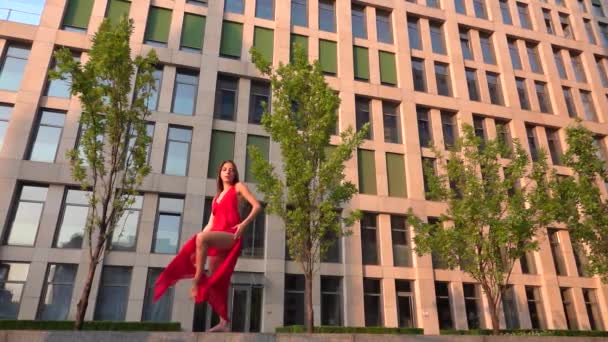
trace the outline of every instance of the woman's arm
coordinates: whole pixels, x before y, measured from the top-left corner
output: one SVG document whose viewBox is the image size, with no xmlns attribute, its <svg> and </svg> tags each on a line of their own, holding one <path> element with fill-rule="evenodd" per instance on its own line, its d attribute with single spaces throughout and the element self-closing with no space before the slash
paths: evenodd
<svg viewBox="0 0 608 342">
<path fill-rule="evenodd" d="M 255 197 L 244 183 L 240 182 L 236 184 L 236 189 L 243 198 L 248 201 L 252 208 L 249 214 L 239 225 L 239 231 L 235 234 L 235 238 L 239 238 L 243 231 L 253 220 L 261 210 L 261 205 Z"/>
</svg>

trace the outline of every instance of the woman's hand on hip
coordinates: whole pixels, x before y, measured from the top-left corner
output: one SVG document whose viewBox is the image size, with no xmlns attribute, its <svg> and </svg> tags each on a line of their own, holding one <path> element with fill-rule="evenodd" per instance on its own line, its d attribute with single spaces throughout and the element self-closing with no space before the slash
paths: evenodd
<svg viewBox="0 0 608 342">
<path fill-rule="evenodd" d="M 234 240 L 236 240 L 240 238 L 244 232 L 247 227 L 247 226 L 242 223 L 239 223 L 239 224 L 235 226 L 236 230 L 236 232 L 234 234 Z"/>
</svg>

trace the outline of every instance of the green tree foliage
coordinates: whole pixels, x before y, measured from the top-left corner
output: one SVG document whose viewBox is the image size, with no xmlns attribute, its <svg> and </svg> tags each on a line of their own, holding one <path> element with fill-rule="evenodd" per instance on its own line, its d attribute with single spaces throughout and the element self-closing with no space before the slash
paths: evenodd
<svg viewBox="0 0 608 342">
<path fill-rule="evenodd" d="M 150 114 L 145 102 L 154 89 L 153 69 L 158 60 L 153 50 L 146 57 L 138 56 L 132 59 L 129 40 L 133 31 L 133 22 L 125 17 L 114 26 L 105 19 L 93 38 L 88 62 L 84 65 L 74 60 L 70 51 L 64 48 L 55 53 L 59 71 L 50 71 L 50 79 L 71 78 L 71 94 L 79 97 L 82 106 L 80 148 L 68 151 L 73 179 L 84 189 L 92 191 L 89 200 L 90 209 L 85 231 L 85 236 L 89 246 L 89 269 L 85 286 L 77 306 L 75 329 L 81 329 L 88 302 L 93 277 L 98 263 L 107 249 L 107 243 L 112 237 L 118 221 L 133 202 L 138 188 L 150 170 L 147 164 L 147 148 L 151 140 L 146 134 L 146 117 Z"/>
<path fill-rule="evenodd" d="M 349 228 L 361 215 L 357 210 L 342 216 L 338 209 L 349 201 L 357 191 L 355 185 L 345 180 L 345 163 L 361 143 L 368 127 L 356 133 L 350 127 L 339 135 L 340 144 L 331 147 L 330 138 L 335 129 L 339 98 L 326 83 L 318 61 L 311 65 L 303 49 L 296 43 L 293 62 L 273 69 L 258 51 L 251 50 L 252 59 L 258 69 L 270 78 L 273 91 L 271 113 L 266 106 L 262 119 L 262 126 L 281 147 L 283 177 L 276 172 L 274 166 L 262 157 L 261 153 L 254 147 L 250 148 L 253 175 L 258 182 L 257 189 L 263 194 L 267 203 L 266 211 L 279 216 L 284 221 L 289 255 L 301 265 L 306 280 L 305 293 L 306 328 L 309 333 L 313 331 L 312 278 L 319 260 L 335 242 L 339 238 L 349 233 Z"/>
<path fill-rule="evenodd" d="M 580 253 L 584 253 L 582 246 L 587 246 L 589 251 L 586 264 L 582 265 L 587 273 L 600 275 L 604 282 L 608 281 L 608 200 L 602 198 L 598 183 L 608 182 L 608 173 L 606 169 L 606 162 L 594 140 L 593 134 L 579 122 L 577 124 L 566 128 L 566 140 L 568 148 L 563 157 L 563 163 L 573 171 L 572 177 L 557 177 L 554 185 L 556 221 L 564 223 L 568 227 L 571 240 Z"/>
<path fill-rule="evenodd" d="M 427 224 L 409 210 L 409 221 L 415 231 L 416 252 L 420 255 L 432 252 L 450 268 L 460 268 L 478 282 L 489 302 L 494 333 L 498 333 L 501 298 L 511 275 L 515 261 L 528 252 L 539 248 L 534 238 L 550 220 L 551 216 L 547 176 L 548 168 L 543 152 L 538 161 L 531 165 L 526 152 L 518 141 L 514 141 L 512 148 L 497 140 L 482 141 L 475 135 L 472 127 L 465 124 L 463 136 L 456 149 L 450 152 L 447 158 L 436 151 L 440 173 L 427 172 L 431 198 L 446 202 L 447 208 L 437 224 Z M 510 159 L 500 159 L 500 155 L 511 155 Z"/>
</svg>

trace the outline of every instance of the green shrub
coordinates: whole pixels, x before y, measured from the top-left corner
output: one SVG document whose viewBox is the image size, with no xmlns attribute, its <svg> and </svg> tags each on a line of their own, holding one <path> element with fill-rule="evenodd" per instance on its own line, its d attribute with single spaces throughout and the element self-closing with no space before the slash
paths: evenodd
<svg viewBox="0 0 608 342">
<path fill-rule="evenodd" d="M 499 335 L 526 336 L 576 336 L 599 337 L 608 337 L 608 331 L 582 330 L 552 330 L 530 329 L 512 329 L 508 330 L 500 330 Z M 471 330 L 441 330 L 441 335 L 492 335 L 492 330 L 484 329 L 475 329 Z"/>
<path fill-rule="evenodd" d="M 423 334 L 423 329 L 419 328 L 398 328 L 376 327 L 354 327 L 332 326 L 319 326 L 314 328 L 314 333 L 347 333 L 370 334 Z M 306 333 L 306 328 L 301 325 L 294 325 L 292 326 L 277 327 L 275 331 L 278 333 Z"/>
<path fill-rule="evenodd" d="M 105 321 L 86 321 L 83 326 L 83 330 L 100 331 L 181 331 L 181 324 L 178 322 L 156 323 L 158 322 L 127 322 Z M 74 326 L 74 321 L 47 321 L 25 320 L 0 320 L 0 330 L 72 330 Z"/>
</svg>

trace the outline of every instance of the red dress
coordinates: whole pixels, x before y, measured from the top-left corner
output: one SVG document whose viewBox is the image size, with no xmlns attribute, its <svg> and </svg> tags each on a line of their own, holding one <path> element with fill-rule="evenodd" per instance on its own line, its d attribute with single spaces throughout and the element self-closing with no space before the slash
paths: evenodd
<svg viewBox="0 0 608 342">
<path fill-rule="evenodd" d="M 232 274 L 241 251 L 242 242 L 240 237 L 229 250 L 219 250 L 208 246 L 208 256 L 225 255 L 225 257 L 211 276 L 207 277 L 204 273 L 199 283 L 196 303 L 208 301 L 212 308 L 221 318 L 228 320 L 227 311 L 227 298 Z M 160 298 L 167 289 L 172 286 L 179 280 L 194 277 L 196 270 L 195 260 L 196 248 L 196 234 L 185 243 L 185 244 L 174 258 L 159 276 L 155 284 L 154 302 Z M 241 222 L 238 210 L 238 196 L 234 185 L 223 194 L 218 204 L 215 198 L 212 205 L 213 221 L 211 231 L 222 231 L 234 234 L 236 230 L 235 226 Z"/>
</svg>

